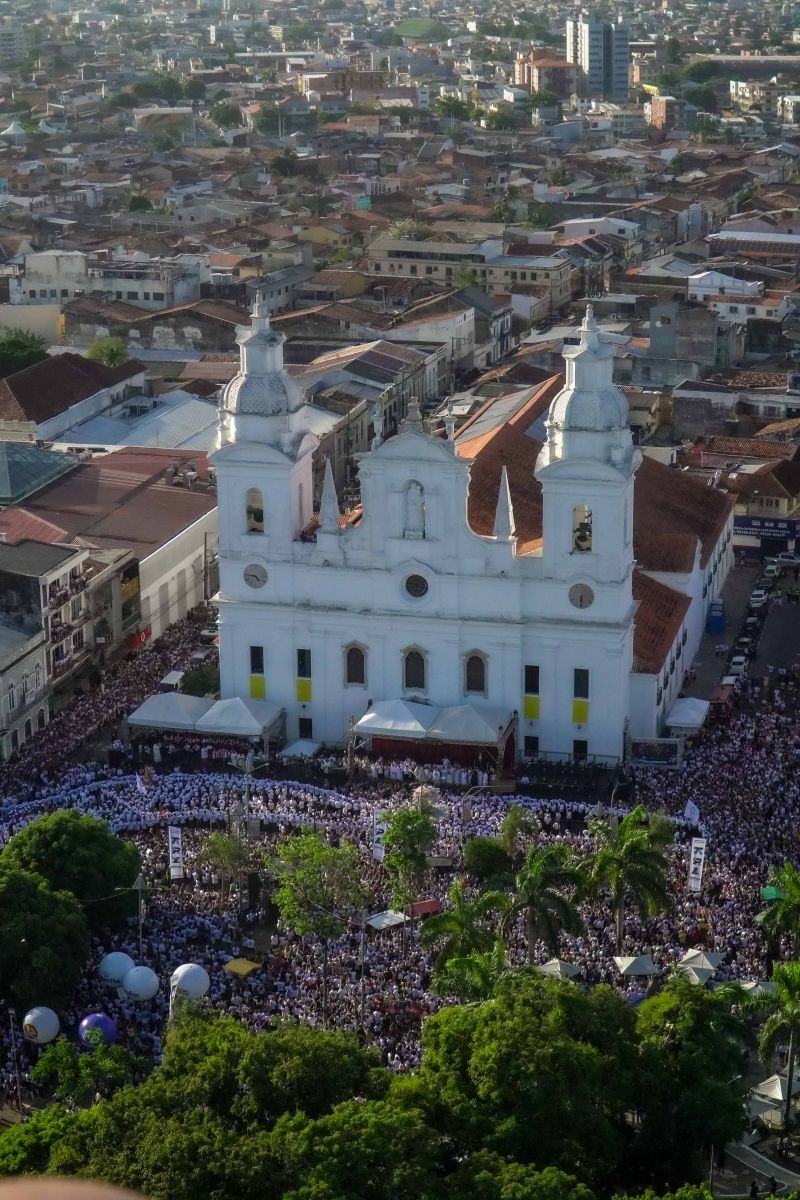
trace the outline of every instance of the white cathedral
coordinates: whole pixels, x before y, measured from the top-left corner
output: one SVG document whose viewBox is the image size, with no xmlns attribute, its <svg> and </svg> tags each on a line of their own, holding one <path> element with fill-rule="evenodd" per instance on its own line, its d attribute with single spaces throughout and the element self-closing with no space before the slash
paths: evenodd
<svg viewBox="0 0 800 1200">
<path fill-rule="evenodd" d="M 354 723 L 380 749 L 392 751 L 415 740 L 443 746 L 460 741 L 495 743 L 502 731 L 513 752 L 622 758 L 626 736 L 656 737 L 699 642 L 708 605 L 721 588 L 730 560 L 730 505 L 715 498 L 709 519 L 710 490 L 675 479 L 677 473 L 643 458 L 632 442 L 626 398 L 612 381 L 612 348 L 604 342 L 589 311 L 580 332 L 580 344 L 565 349 L 566 382 L 552 384 L 544 444 L 518 430 L 515 454 L 469 457 L 470 438 L 429 436 L 413 400 L 397 434 L 384 441 L 378 419 L 371 451 L 359 456 L 361 510 L 342 519 L 329 463 L 318 514 L 314 514 L 312 472 L 318 414 L 283 367 L 283 336 L 271 327 L 265 302 L 257 300 L 250 328 L 239 329 L 241 367 L 221 400 L 218 445 L 213 457 L 218 489 L 220 575 L 219 610 L 222 696 L 269 702 L 286 714 L 286 737 L 341 745 Z M 654 556 L 649 571 L 634 562 L 636 471 L 641 473 L 641 537 L 643 552 Z"/>
</svg>

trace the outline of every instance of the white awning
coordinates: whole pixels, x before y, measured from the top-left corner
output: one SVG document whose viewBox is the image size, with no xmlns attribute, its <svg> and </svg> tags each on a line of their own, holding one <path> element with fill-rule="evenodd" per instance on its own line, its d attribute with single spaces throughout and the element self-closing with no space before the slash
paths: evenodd
<svg viewBox="0 0 800 1200">
<path fill-rule="evenodd" d="M 725 955 L 719 952 L 697 950 L 693 951 L 688 951 L 679 961 L 678 965 L 682 967 L 709 969 L 715 972 L 724 959 Z"/>
<path fill-rule="evenodd" d="M 392 910 L 387 910 L 376 914 L 369 918 L 366 923 L 370 927 L 379 931 L 396 927 L 405 923 L 407 918 L 403 913 Z"/>
<path fill-rule="evenodd" d="M 545 975 L 557 977 L 563 979 L 571 979 L 580 973 L 581 968 L 575 964 L 557 958 L 553 958 L 544 964 L 537 967 L 536 970 Z"/>
<path fill-rule="evenodd" d="M 758 1096 L 777 1101 L 786 1101 L 788 1082 L 786 1074 L 774 1074 L 757 1084 L 753 1090 Z M 794 1077 L 792 1084 L 792 1096 L 797 1095 L 800 1090 L 800 1079 Z"/>
<path fill-rule="evenodd" d="M 499 734 L 508 724 L 509 714 L 505 714 L 499 709 L 478 708 L 471 705 L 459 705 L 442 709 L 428 731 L 426 739 L 454 743 L 485 745 L 495 745 Z"/>
<path fill-rule="evenodd" d="M 129 725 L 178 730 L 194 730 L 197 722 L 213 705 L 211 700 L 175 692 L 165 692 L 151 696 L 127 718 Z"/>
<path fill-rule="evenodd" d="M 361 736 L 411 739 L 423 739 L 440 712 L 439 708 L 418 702 L 398 699 L 377 702 L 363 715 L 356 725 L 356 729 Z"/>
<path fill-rule="evenodd" d="M 310 739 L 298 739 L 287 746 L 279 752 L 277 757 L 282 758 L 289 758 L 298 757 L 307 758 L 312 757 L 321 749 L 321 744 Z"/>
<path fill-rule="evenodd" d="M 196 723 L 196 729 L 203 732 L 248 737 L 260 737 L 280 716 L 282 711 L 277 705 L 258 700 L 244 699 L 236 697 L 216 701 Z"/>
<path fill-rule="evenodd" d="M 710 706 L 708 701 L 693 697 L 684 697 L 676 701 L 667 717 L 667 725 L 672 729 L 682 729 L 693 731 L 699 730 L 705 722 Z"/>
</svg>

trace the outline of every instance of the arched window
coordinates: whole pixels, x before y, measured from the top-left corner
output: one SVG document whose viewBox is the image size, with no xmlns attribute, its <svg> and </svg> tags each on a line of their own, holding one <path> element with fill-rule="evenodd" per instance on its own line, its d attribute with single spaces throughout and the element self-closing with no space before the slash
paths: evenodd
<svg viewBox="0 0 800 1200">
<path fill-rule="evenodd" d="M 366 656 L 364 650 L 358 646 L 349 646 L 345 652 L 345 680 L 347 685 L 366 685 Z"/>
<path fill-rule="evenodd" d="M 585 504 L 579 504 L 574 507 L 572 515 L 573 547 L 573 552 L 590 552 L 592 548 L 592 512 Z"/>
<path fill-rule="evenodd" d="M 263 499 L 261 490 L 257 488 L 248 488 L 246 495 L 246 527 L 248 533 L 264 533 L 264 520 Z"/>
<path fill-rule="evenodd" d="M 41 664 L 36 662 L 35 669 L 35 688 L 37 692 L 41 689 L 42 671 Z"/>
<path fill-rule="evenodd" d="M 486 694 L 486 660 L 479 654 L 470 654 L 465 661 L 465 693 L 471 693 Z"/>
<path fill-rule="evenodd" d="M 40 708 L 37 713 L 37 728 L 40 730 L 44 730 L 46 723 L 45 712 L 44 708 Z"/>
<path fill-rule="evenodd" d="M 24 728 L 25 738 L 26 741 L 30 739 L 32 735 L 32 723 L 30 719 L 26 719 Z"/>
<path fill-rule="evenodd" d="M 22 683 L 22 695 L 23 703 L 27 699 L 29 691 L 29 677 L 27 672 L 23 674 Z"/>
<path fill-rule="evenodd" d="M 8 683 L 7 693 L 7 697 L 9 712 L 12 714 L 16 706 L 16 690 L 14 682 L 12 681 Z"/>
<path fill-rule="evenodd" d="M 19 737 L 17 729 L 13 729 L 11 735 L 11 744 L 12 752 L 16 752 L 19 747 Z"/>
<path fill-rule="evenodd" d="M 408 690 L 424 690 L 426 686 L 426 666 L 425 657 L 421 651 L 413 649 L 405 653 L 403 662 L 404 688 Z"/>
</svg>

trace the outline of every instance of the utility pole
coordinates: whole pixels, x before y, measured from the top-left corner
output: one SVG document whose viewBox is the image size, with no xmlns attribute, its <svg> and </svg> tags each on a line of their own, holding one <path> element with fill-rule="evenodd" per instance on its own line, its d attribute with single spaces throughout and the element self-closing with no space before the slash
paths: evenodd
<svg viewBox="0 0 800 1200">
<path fill-rule="evenodd" d="M 140 960 L 143 956 L 143 928 L 144 906 L 144 897 L 146 885 L 141 872 L 132 886 L 136 890 L 138 898 L 138 948 Z"/>
<path fill-rule="evenodd" d="M 16 1015 L 14 1009 L 8 1008 L 12 1046 L 12 1050 L 16 1087 L 18 1108 L 21 1116 L 23 1110 L 22 1106 L 21 1085 L 17 1045 L 17 1034 Z"/>
</svg>

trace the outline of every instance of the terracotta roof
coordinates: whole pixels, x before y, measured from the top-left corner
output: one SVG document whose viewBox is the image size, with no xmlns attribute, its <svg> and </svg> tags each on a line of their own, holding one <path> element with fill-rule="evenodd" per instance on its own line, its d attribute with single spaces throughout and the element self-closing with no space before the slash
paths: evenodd
<svg viewBox="0 0 800 1200">
<path fill-rule="evenodd" d="M 777 442 L 755 438 L 737 438 L 717 436 L 700 437 L 689 452 L 692 458 L 709 454 L 733 458 L 748 458 L 772 460 L 781 459 L 792 459 L 799 448 L 791 442 Z"/>
<path fill-rule="evenodd" d="M 701 565 L 707 564 L 733 509 L 733 498 L 720 490 L 702 485 L 684 473 L 645 456 L 636 474 L 634 496 L 634 556 L 639 566 L 648 571 L 691 572 L 699 539 Z"/>
<path fill-rule="evenodd" d="M 792 434 L 800 434 L 800 418 L 793 418 L 784 421 L 771 423 L 765 426 L 759 431 L 758 436 L 761 439 L 768 435 L 772 437 L 773 435 L 785 433 Z"/>
<path fill-rule="evenodd" d="M 640 570 L 634 570 L 632 581 L 633 597 L 638 606 L 635 616 L 633 650 L 634 671 L 640 673 L 657 674 L 661 671 L 678 636 L 691 603 L 689 597 L 657 581 Z"/>
<path fill-rule="evenodd" d="M 726 489 L 737 495 L 749 495 L 756 492 L 762 497 L 775 497 L 794 500 L 800 493 L 800 462 L 782 460 L 776 463 L 766 463 L 753 472 L 737 472 L 727 476 L 723 482 Z"/>
<path fill-rule="evenodd" d="M 786 372 L 771 372 L 751 370 L 745 370 L 737 372 L 728 378 L 719 380 L 731 389 L 740 388 L 786 388 Z"/>
<path fill-rule="evenodd" d="M 0 512 L 0 533 L 4 534 L 3 543 L 8 544 L 16 544 L 24 540 L 29 540 L 46 543 L 67 543 L 72 540 L 69 534 L 60 527 L 20 508 L 10 506 Z"/>
<path fill-rule="evenodd" d="M 467 511 L 469 527 L 477 534 L 491 536 L 493 532 L 502 468 L 506 466 L 514 511 L 518 553 L 529 553 L 541 547 L 542 521 L 542 487 L 534 477 L 534 469 L 541 446 L 540 442 L 527 436 L 525 432 L 508 423 L 496 429 L 478 451 L 471 467 Z M 457 443 L 457 452 L 465 457 L 470 457 L 468 441 L 464 447 Z"/>
<path fill-rule="evenodd" d="M 70 351 L 47 358 L 0 381 L 0 418 L 15 421 L 43 422 L 102 390 L 146 370 L 142 364 L 132 359 L 114 369 Z"/>
</svg>

